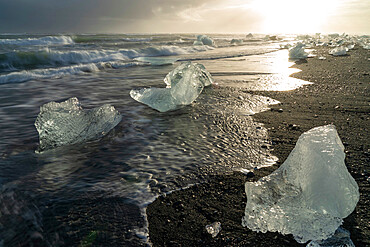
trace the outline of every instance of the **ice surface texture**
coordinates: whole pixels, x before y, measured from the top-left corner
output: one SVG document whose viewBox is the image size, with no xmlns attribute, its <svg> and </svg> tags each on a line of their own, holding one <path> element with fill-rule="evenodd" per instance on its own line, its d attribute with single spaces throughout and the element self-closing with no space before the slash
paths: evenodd
<svg viewBox="0 0 370 247">
<path fill-rule="evenodd" d="M 35 122 L 36 128 L 39 134 L 39 138 L 40 144 L 38 150 L 39 152 L 60 146 L 79 143 L 99 138 L 105 135 L 121 121 L 122 117 L 116 109 L 112 106 L 107 104 L 90 110 L 83 110 L 77 98 L 74 97 L 60 103 L 52 102 L 46 104 L 40 107 L 40 112 Z"/>
<path fill-rule="evenodd" d="M 287 159 L 276 171 L 254 183 L 248 182 L 245 185 L 247 200 L 245 215 L 242 220 L 242 224 L 255 231 L 268 232 L 279 232 L 283 234 L 293 234 L 296 240 L 301 243 L 311 240 L 317 241 L 329 238 L 342 223 L 342 219 L 348 216 L 354 209 L 359 199 L 358 185 L 349 173 L 344 162 L 344 147 L 333 124 L 312 129 L 302 134 L 297 142 L 295 147 Z"/>
<path fill-rule="evenodd" d="M 311 241 L 308 245 L 307 243 L 307 247 L 356 247 L 350 238 L 350 232 L 346 230 L 340 227 L 336 230 L 336 231 L 334 235 L 328 239 L 319 241 Z"/>
<path fill-rule="evenodd" d="M 306 59 L 308 56 L 304 49 L 305 45 L 299 42 L 295 46 L 289 49 L 289 58 L 294 59 Z"/>
<path fill-rule="evenodd" d="M 212 77 L 202 64 L 187 62 L 183 63 L 167 74 L 164 80 L 168 88 L 153 88 L 134 90 L 130 90 L 130 96 L 134 99 L 151 107 L 161 112 L 165 112 L 178 109 L 192 103 L 199 95 L 202 91 L 204 87 L 211 85 L 213 81 Z"/>
</svg>

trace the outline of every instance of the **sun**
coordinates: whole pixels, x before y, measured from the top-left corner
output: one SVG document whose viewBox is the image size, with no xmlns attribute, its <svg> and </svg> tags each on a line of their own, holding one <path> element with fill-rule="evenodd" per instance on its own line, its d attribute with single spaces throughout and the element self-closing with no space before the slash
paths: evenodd
<svg viewBox="0 0 370 247">
<path fill-rule="evenodd" d="M 250 8 L 257 12 L 262 16 L 263 20 L 261 27 L 261 32 L 268 33 L 310 33 L 321 32 L 323 27 L 329 18 L 331 14 L 335 12 L 340 1 L 336 0 L 279 0 L 281 1 L 273 0 L 255 0 L 250 6 Z"/>
</svg>

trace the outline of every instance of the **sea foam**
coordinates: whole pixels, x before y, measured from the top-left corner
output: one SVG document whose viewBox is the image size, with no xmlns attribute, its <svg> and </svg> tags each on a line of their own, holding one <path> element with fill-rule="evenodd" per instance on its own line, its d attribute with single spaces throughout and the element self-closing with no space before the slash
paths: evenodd
<svg viewBox="0 0 370 247">
<path fill-rule="evenodd" d="M 0 39 L 0 45 L 10 45 L 23 46 L 44 45 L 60 45 L 73 44 L 74 42 L 72 38 L 68 36 L 45 36 L 47 37 L 35 38 L 15 39 Z"/>
</svg>

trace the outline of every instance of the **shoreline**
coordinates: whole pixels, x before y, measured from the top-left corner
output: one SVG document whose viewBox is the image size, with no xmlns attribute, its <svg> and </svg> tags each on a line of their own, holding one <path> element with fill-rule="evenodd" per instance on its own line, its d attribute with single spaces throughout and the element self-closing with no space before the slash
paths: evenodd
<svg viewBox="0 0 370 247">
<path fill-rule="evenodd" d="M 279 161 L 275 165 L 257 170 L 250 177 L 237 171 L 230 175 L 213 175 L 206 182 L 159 197 L 146 209 L 149 226 L 149 239 L 153 246 L 305 246 L 305 244 L 298 244 L 291 235 L 282 235 L 278 233 L 257 233 L 241 226 L 241 221 L 247 200 L 244 190 L 245 182 L 256 181 L 260 178 L 269 174 L 282 164 L 293 148 L 299 136 L 304 132 L 312 128 L 332 123 L 336 126 L 339 135 L 345 147 L 346 157 L 345 162 L 350 173 L 354 177 L 360 188 L 360 199 L 354 212 L 344 220 L 344 228 L 350 231 L 352 240 L 356 246 L 363 246 L 370 245 L 370 231 L 368 223 L 370 219 L 367 206 L 370 202 L 369 172 L 366 167 L 369 163 L 370 142 L 366 124 L 369 119 L 369 83 L 370 51 L 357 47 L 349 52 L 349 56 L 339 57 L 334 57 L 328 54 L 329 48 L 323 47 L 315 48 L 316 57 L 308 58 L 307 62 L 298 63 L 293 66 L 301 71 L 290 76 L 314 83 L 304 86 L 292 91 L 264 91 L 254 92 L 246 90 L 240 91 L 270 97 L 281 102 L 277 105 L 270 106 L 271 110 L 260 113 L 253 116 L 256 121 L 264 124 L 268 131 L 271 142 L 272 154 L 278 157 Z M 220 233 L 214 239 L 206 231 L 204 226 L 220 220 L 222 229 Z M 326 60 L 318 60 L 319 56 L 325 56 Z"/>
</svg>

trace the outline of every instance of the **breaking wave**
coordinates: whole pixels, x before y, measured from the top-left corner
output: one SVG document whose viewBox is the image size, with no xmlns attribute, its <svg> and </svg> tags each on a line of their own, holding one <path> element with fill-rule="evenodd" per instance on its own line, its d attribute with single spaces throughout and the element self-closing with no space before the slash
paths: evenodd
<svg viewBox="0 0 370 247">
<path fill-rule="evenodd" d="M 55 51 L 48 49 L 44 50 L 36 51 L 24 51 L 12 52 L 4 54 L 0 54 L 0 69 L 31 69 L 36 68 L 42 66 L 58 66 L 74 64 L 80 64 L 100 62 L 114 61 L 119 60 L 124 60 L 128 58 L 122 54 L 118 52 L 112 51 L 100 51 L 96 50 L 84 51 Z"/>
<path fill-rule="evenodd" d="M 8 45 L 23 46 L 44 45 L 58 45 L 73 44 L 74 42 L 72 38 L 68 36 L 45 36 L 47 37 L 35 38 L 15 39 L 0 39 L 0 45 Z"/>
<path fill-rule="evenodd" d="M 70 75 L 75 75 L 94 72 L 97 72 L 104 69 L 111 68 L 117 69 L 127 67 L 142 66 L 146 65 L 145 63 L 135 62 L 126 63 L 122 62 L 102 62 L 98 63 L 93 63 L 80 65 L 76 65 L 57 68 L 41 69 L 30 70 L 26 70 L 18 72 L 14 72 L 4 75 L 0 75 L 0 84 L 20 82 L 23 82 L 35 79 L 43 79 L 58 78 Z"/>
<path fill-rule="evenodd" d="M 199 47 L 189 47 L 167 46 L 160 46 L 158 47 L 151 47 L 136 49 L 123 49 L 118 51 L 96 50 L 74 51 L 55 51 L 50 49 L 46 49 L 37 51 L 25 51 L 9 52 L 4 54 L 0 54 L 0 70 L 10 71 L 20 69 L 33 69 L 48 66 L 60 66 L 91 63 L 115 61 L 125 61 L 139 57 L 166 56 L 187 54 L 211 49 L 213 48 L 205 46 Z"/>
<path fill-rule="evenodd" d="M 121 49 L 120 52 L 121 53 L 130 58 L 144 57 L 159 56 L 169 56 L 182 55 L 192 53 L 200 52 L 209 50 L 214 49 L 213 47 L 205 46 L 201 46 L 197 47 L 193 46 L 189 47 L 169 46 L 160 46 L 156 47 L 150 47 L 138 49 Z"/>
<path fill-rule="evenodd" d="M 149 37 L 151 38 L 122 38 L 123 41 L 130 42 L 143 42 L 152 41 L 153 38 Z"/>
</svg>

